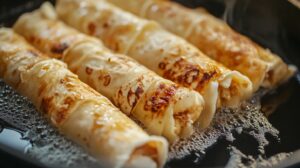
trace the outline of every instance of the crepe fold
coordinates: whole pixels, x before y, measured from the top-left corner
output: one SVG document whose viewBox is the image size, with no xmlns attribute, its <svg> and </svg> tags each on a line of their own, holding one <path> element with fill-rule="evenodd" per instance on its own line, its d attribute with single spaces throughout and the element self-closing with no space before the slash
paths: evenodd
<svg viewBox="0 0 300 168">
<path fill-rule="evenodd" d="M 26 42 L 23 38 L 12 31 L 12 29 L 0 28 L 0 77 L 10 85 L 14 87 L 17 91 L 31 100 L 38 110 L 42 112 L 51 122 L 56 127 L 64 134 L 82 146 L 108 167 L 162 167 L 166 160 L 168 151 L 167 141 L 163 137 L 150 136 L 144 132 L 141 128 L 119 110 L 107 99 L 79 80 L 77 76 L 68 70 L 66 64 L 57 60 L 48 58 L 44 56 Z"/>
<path fill-rule="evenodd" d="M 286 65 L 280 57 L 263 48 L 246 37 L 236 32 L 232 29 L 223 21 L 213 16 L 201 8 L 197 9 L 189 9 L 169 0 L 106 0 L 114 4 L 139 16 L 154 20 L 161 24 L 165 28 L 173 33 L 182 37 L 193 44 L 210 57 L 231 69 L 236 70 L 247 76 L 252 81 L 254 91 L 261 87 L 271 89 L 290 78 L 295 73 L 295 67 Z"/>
<path fill-rule="evenodd" d="M 78 75 L 81 80 L 108 98 L 126 114 L 139 121 L 151 134 L 162 135 L 168 138 L 169 142 L 173 142 L 179 138 L 191 135 L 193 131 L 193 125 L 199 117 L 204 106 L 204 101 L 201 95 L 197 92 L 188 88 L 180 87 L 175 83 L 165 79 L 144 67 L 134 60 L 124 55 L 114 53 L 107 49 L 98 39 L 85 35 L 57 20 L 55 16 L 55 11 L 50 4 L 45 3 L 39 10 L 32 13 L 25 14 L 18 20 L 14 26 L 14 30 L 23 36 L 36 47 L 51 57 L 58 58 L 67 63 L 69 69 Z"/>
<path fill-rule="evenodd" d="M 203 95 L 205 102 L 205 109 L 202 113 L 199 119 L 202 127 L 208 126 L 215 113 L 216 107 L 226 106 L 235 107 L 242 101 L 250 96 L 252 92 L 252 82 L 245 76 L 236 71 L 232 71 L 212 60 L 205 55 L 195 47 L 184 40 L 166 31 L 154 22 L 141 19 L 110 4 L 103 0 L 59 0 L 56 5 L 58 16 L 67 23 L 83 32 L 97 37 L 103 40 L 104 44 L 116 52 L 127 54 L 156 73 L 181 85 L 195 90 Z"/>
</svg>

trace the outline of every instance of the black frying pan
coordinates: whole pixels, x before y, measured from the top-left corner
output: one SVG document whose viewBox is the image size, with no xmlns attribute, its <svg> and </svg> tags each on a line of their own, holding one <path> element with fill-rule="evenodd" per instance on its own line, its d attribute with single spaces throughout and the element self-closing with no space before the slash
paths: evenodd
<svg viewBox="0 0 300 168">
<path fill-rule="evenodd" d="M 216 16 L 225 18 L 228 23 L 236 30 L 250 37 L 256 42 L 278 54 L 287 62 L 295 65 L 300 69 L 300 8 L 286 0 L 263 0 L 259 1 L 251 0 L 238 0 L 228 8 L 228 5 L 236 0 L 176 0 L 189 7 L 194 8 L 200 6 L 204 7 Z M 275 92 L 266 96 L 263 100 L 263 103 L 268 101 L 270 98 L 285 95 L 285 102 L 278 107 L 275 112 L 268 117 L 269 121 L 280 131 L 281 142 L 273 140 L 271 136 L 269 137 L 270 143 L 266 148 L 266 158 L 281 152 L 292 152 L 300 149 L 300 86 L 300 76 L 298 73 L 290 82 L 282 86 Z M 232 144 L 224 139 L 220 139 L 217 143 L 208 149 L 205 157 L 195 162 L 197 156 L 192 154 L 184 159 L 170 161 L 165 167 L 221 167 L 227 164 L 229 154 L 228 145 L 234 145 L 246 154 L 257 156 L 257 143 L 251 136 L 244 134 L 239 135 L 235 135 L 236 139 Z M 38 8 L 43 1 L 41 0 L 0 0 L 0 25 L 5 26 L 11 26 L 18 17 L 23 13 Z M 43 165 L 30 159 L 24 154 L 16 149 L 0 144 L 0 167 L 45 167 L 48 165 Z M 279 167 L 300 167 L 300 152 L 295 152 L 290 158 L 286 159 L 279 164 Z M 0 125 L 9 126 L 0 122 Z M 226 12 L 226 17 L 223 16 Z"/>
</svg>

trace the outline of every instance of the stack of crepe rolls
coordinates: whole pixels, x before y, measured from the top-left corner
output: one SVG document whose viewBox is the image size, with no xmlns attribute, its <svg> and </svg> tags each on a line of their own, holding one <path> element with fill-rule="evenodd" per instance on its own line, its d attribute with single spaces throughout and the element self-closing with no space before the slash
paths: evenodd
<svg viewBox="0 0 300 168">
<path fill-rule="evenodd" d="M 67 69 L 66 64 L 57 60 L 48 58 L 29 45 L 23 38 L 16 34 L 10 29 L 4 28 L 0 28 L 0 77 L 20 93 L 30 99 L 37 109 L 47 116 L 53 125 L 59 129 L 62 133 L 81 145 L 93 155 L 104 163 L 106 163 L 106 167 L 162 167 L 166 160 L 168 151 L 167 142 L 164 138 L 148 135 L 136 124 L 119 110 L 107 99 L 79 80 L 77 76 Z"/>
<path fill-rule="evenodd" d="M 199 117 L 204 106 L 204 101 L 201 95 L 197 92 L 187 88 L 181 87 L 174 83 L 159 76 L 138 63 L 134 60 L 124 55 L 113 53 L 106 48 L 99 40 L 81 33 L 74 29 L 67 26 L 56 19 L 55 11 L 50 4 L 46 3 L 38 10 L 21 16 L 14 26 L 14 30 L 25 37 L 31 43 L 43 52 L 52 57 L 60 59 L 68 64 L 68 68 L 73 72 L 77 74 L 81 80 L 108 98 L 127 115 L 131 116 L 142 124 L 149 133 L 166 136 L 171 143 L 180 138 L 188 136 L 192 134 L 194 124 Z"/>
<path fill-rule="evenodd" d="M 83 32 L 97 37 L 103 40 L 104 44 L 116 52 L 128 55 L 158 74 L 181 85 L 195 90 L 202 94 L 205 101 L 205 109 L 202 113 L 199 119 L 202 127 L 207 127 L 214 115 L 216 108 L 225 106 L 230 107 L 236 107 L 244 100 L 250 97 L 252 93 L 252 82 L 245 76 L 236 71 L 231 71 L 220 64 L 214 61 L 205 55 L 195 47 L 187 42 L 183 39 L 164 30 L 157 23 L 139 18 L 112 5 L 103 0 L 57 0 L 56 8 L 59 18 L 68 24 Z"/>
<path fill-rule="evenodd" d="M 184 38 L 193 44 L 210 57 L 231 69 L 236 70 L 247 76 L 252 81 L 254 92 L 261 87 L 271 89 L 290 78 L 295 73 L 295 67 L 286 65 L 280 57 L 261 47 L 246 37 L 232 30 L 227 24 L 211 15 L 203 9 L 189 9 L 169 0 L 106 0 L 122 8 L 142 17 L 157 21 L 159 23 L 168 30 Z"/>
</svg>

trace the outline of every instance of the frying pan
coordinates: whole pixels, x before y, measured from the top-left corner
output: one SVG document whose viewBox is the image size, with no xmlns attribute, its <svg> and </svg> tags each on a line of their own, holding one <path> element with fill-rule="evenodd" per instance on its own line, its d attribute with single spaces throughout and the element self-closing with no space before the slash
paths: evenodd
<svg viewBox="0 0 300 168">
<path fill-rule="evenodd" d="M 291 1 L 281 0 L 263 0 L 259 1 L 251 0 L 176 0 L 180 3 L 189 7 L 194 8 L 200 6 L 204 7 L 213 14 L 218 17 L 222 18 L 237 31 L 246 35 L 264 47 L 269 49 L 283 58 L 285 62 L 293 64 L 300 68 L 300 9 L 296 4 L 300 2 L 296 0 Z M 279 105 L 273 113 L 267 117 L 270 122 L 280 133 L 280 140 L 279 142 L 267 136 L 270 143 L 266 148 L 265 156 L 269 157 L 282 152 L 294 152 L 291 156 L 281 162 L 277 167 L 300 167 L 300 151 L 296 151 L 300 149 L 300 86 L 300 76 L 298 73 L 295 77 L 275 91 L 265 96 L 262 101 L 263 104 L 272 98 L 277 97 L 283 97 L 284 102 Z M 252 137 L 246 134 L 234 135 L 236 140 L 232 142 L 221 139 L 207 150 L 207 154 L 203 158 L 199 159 L 196 154 L 192 154 L 183 159 L 170 161 L 166 166 L 171 168 L 184 167 L 224 167 L 230 158 L 228 147 L 230 145 L 235 146 L 246 154 L 255 156 L 258 154 L 256 149 L 257 143 Z M 38 8 L 43 1 L 41 0 L 0 0 L 0 26 L 11 26 L 22 13 Z M 39 163 L 39 161 L 31 159 L 18 148 L 18 141 L 10 146 L 6 145 L 0 141 L 0 167 L 47 167 L 47 165 Z M 9 124 L 0 120 L 0 131 L 3 127 L 8 130 L 14 130 Z M 12 136 L 7 138 L 13 139 Z M 17 134 L 21 130 L 17 130 Z"/>
</svg>

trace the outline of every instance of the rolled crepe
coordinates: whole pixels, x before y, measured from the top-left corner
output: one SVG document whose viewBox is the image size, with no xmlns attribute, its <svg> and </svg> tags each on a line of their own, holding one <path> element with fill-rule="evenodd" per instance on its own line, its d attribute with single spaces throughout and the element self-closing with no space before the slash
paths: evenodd
<svg viewBox="0 0 300 168">
<path fill-rule="evenodd" d="M 205 102 L 205 109 L 200 116 L 201 126 L 206 127 L 210 122 L 215 112 L 216 107 L 227 106 L 234 107 L 239 105 L 241 101 L 249 97 L 252 92 L 252 82 L 245 76 L 236 71 L 232 71 L 212 60 L 205 55 L 192 45 L 180 38 L 166 31 L 154 22 L 141 19 L 110 4 L 103 0 L 59 0 L 56 5 L 58 14 L 60 18 L 70 25 L 86 33 L 97 37 L 103 40 L 104 44 L 116 52 L 127 54 L 158 74 L 183 86 L 191 88 L 197 91 L 203 95 Z"/>
<path fill-rule="evenodd" d="M 69 69 L 78 75 L 81 80 L 89 85 L 114 102 L 115 105 L 128 115 L 133 117 L 143 124 L 143 125 L 151 134 L 162 135 L 166 137 L 172 142 L 181 137 L 190 135 L 193 131 L 193 124 L 199 117 L 204 106 L 204 102 L 202 96 L 197 92 L 184 87 L 180 87 L 174 83 L 159 76 L 146 68 L 127 56 L 113 53 L 106 48 L 98 39 L 85 35 L 57 20 L 55 16 L 55 11 L 50 4 L 46 3 L 38 10 L 32 13 L 25 14 L 18 20 L 14 26 L 14 30 L 23 36 L 36 47 L 50 56 L 55 58 L 59 58 L 68 64 Z"/>
<path fill-rule="evenodd" d="M 166 161 L 168 148 L 167 142 L 164 138 L 155 136 L 149 136 L 137 125 L 130 119 L 115 107 L 114 107 L 110 101 L 79 80 L 78 77 L 68 70 L 65 64 L 57 60 L 47 58 L 32 47 L 27 44 L 23 38 L 17 35 L 11 29 L 0 28 L 0 77 L 23 95 L 27 97 L 31 100 L 38 110 L 42 111 L 49 119 L 53 125 L 70 138 L 81 145 L 93 155 L 104 163 L 109 167 L 162 167 Z"/>
<path fill-rule="evenodd" d="M 295 73 L 295 67 L 286 65 L 280 57 L 263 48 L 244 36 L 236 32 L 232 29 L 224 22 L 208 13 L 204 9 L 198 10 L 189 9 L 169 0 L 106 0 L 112 3 L 139 16 L 154 20 L 160 23 L 166 29 L 184 38 L 193 44 L 210 57 L 231 69 L 236 70 L 247 76 L 252 81 L 254 92 L 260 87 L 263 87 L 271 89 L 290 78 Z"/>
</svg>

